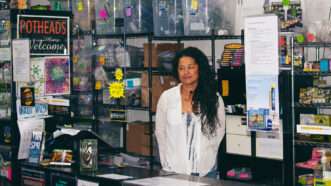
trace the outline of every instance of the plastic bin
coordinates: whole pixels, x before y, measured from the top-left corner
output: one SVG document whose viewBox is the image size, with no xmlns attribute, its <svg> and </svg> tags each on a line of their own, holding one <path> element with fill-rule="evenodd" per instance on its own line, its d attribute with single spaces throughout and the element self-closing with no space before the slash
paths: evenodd
<svg viewBox="0 0 331 186">
<path fill-rule="evenodd" d="M 123 33 L 124 29 L 124 16 L 123 12 L 124 2 L 123 0 L 95 0 L 95 9 L 96 29 L 96 33 L 99 34 L 118 34 Z"/>
<path fill-rule="evenodd" d="M 125 32 L 128 33 L 147 33 L 152 31 L 153 22 L 152 5 L 152 0 L 125 0 L 124 12 L 125 20 Z"/>
<path fill-rule="evenodd" d="M 225 30 L 225 27 L 229 27 L 225 21 L 224 14 L 225 9 L 224 8 L 224 1 L 220 0 L 183 0 L 184 18 L 184 35 L 204 35 L 211 34 L 211 30 L 214 29 L 216 34 L 223 30 L 222 34 L 229 32 Z"/>
<path fill-rule="evenodd" d="M 208 0 L 183 0 L 183 6 L 185 11 L 184 14 L 184 31 L 185 35 L 201 35 L 208 34 L 210 29 L 208 25 L 208 18 L 209 20 L 208 13 Z"/>
<path fill-rule="evenodd" d="M 154 0 L 153 3 L 154 33 L 157 36 L 170 36 L 183 35 L 183 16 L 182 1 L 180 0 Z"/>
</svg>

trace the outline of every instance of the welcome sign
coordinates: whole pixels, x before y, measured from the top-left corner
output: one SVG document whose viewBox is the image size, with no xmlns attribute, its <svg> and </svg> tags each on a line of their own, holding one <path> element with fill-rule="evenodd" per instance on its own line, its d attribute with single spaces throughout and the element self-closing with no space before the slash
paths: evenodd
<svg viewBox="0 0 331 186">
<path fill-rule="evenodd" d="M 17 14 L 17 38 L 25 38 L 30 39 L 30 54 L 35 56 L 42 55 L 69 55 L 70 45 L 70 39 L 69 41 L 70 33 L 70 17 L 68 16 L 37 15 L 29 14 Z"/>
</svg>

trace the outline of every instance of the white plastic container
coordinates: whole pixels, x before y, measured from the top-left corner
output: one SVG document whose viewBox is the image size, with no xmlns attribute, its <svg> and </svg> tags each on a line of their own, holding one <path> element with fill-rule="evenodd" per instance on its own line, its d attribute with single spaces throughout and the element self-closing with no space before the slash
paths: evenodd
<svg viewBox="0 0 331 186">
<path fill-rule="evenodd" d="M 153 3 L 154 33 L 157 36 L 168 36 L 183 35 L 183 17 L 182 0 L 154 0 Z"/>
<path fill-rule="evenodd" d="M 201 35 L 208 34 L 210 30 L 208 23 L 209 16 L 208 11 L 208 0 L 183 0 L 183 6 L 185 11 L 184 14 L 184 31 L 185 35 Z"/>
</svg>

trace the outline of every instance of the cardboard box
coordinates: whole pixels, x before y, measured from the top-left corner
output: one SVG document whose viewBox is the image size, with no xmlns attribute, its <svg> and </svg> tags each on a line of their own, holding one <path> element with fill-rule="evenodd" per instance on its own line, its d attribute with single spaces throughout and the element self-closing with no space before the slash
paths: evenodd
<svg viewBox="0 0 331 186">
<path fill-rule="evenodd" d="M 152 75 L 152 103 L 151 110 L 156 113 L 156 109 L 157 103 L 162 92 L 168 89 L 177 85 L 177 82 L 175 78 L 171 76 Z M 142 106 L 147 107 L 149 106 L 149 102 L 148 81 L 148 74 L 146 73 L 142 73 L 142 97 L 141 95 L 142 101 Z"/>
<path fill-rule="evenodd" d="M 150 155 L 150 132 L 148 123 L 131 123 L 127 125 L 126 141 L 127 145 L 127 152 L 135 153 L 138 154 L 148 156 Z"/>
<path fill-rule="evenodd" d="M 184 44 L 168 43 L 160 43 L 158 44 L 152 44 L 151 48 L 152 54 L 152 67 L 159 67 L 160 61 L 160 57 L 159 59 L 160 53 L 168 51 L 169 52 L 176 52 L 184 48 Z M 148 67 L 149 65 L 148 61 L 149 57 L 149 45 L 150 44 L 146 43 L 144 45 L 144 67 Z"/>
</svg>

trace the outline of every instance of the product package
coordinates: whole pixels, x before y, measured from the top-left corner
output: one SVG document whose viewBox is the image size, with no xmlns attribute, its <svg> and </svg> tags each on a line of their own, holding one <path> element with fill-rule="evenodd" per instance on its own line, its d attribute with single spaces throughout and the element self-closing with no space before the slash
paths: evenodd
<svg viewBox="0 0 331 186">
<path fill-rule="evenodd" d="M 97 139 L 81 139 L 80 142 L 80 170 L 83 171 L 95 171 L 97 170 L 98 160 L 98 143 Z"/>
<path fill-rule="evenodd" d="M 70 1 L 68 0 L 49 0 L 50 4 L 50 10 L 55 11 L 69 11 L 71 10 Z"/>
<path fill-rule="evenodd" d="M 92 94 L 79 94 L 81 95 L 76 95 L 78 96 L 77 99 L 73 100 L 73 104 L 75 105 L 79 105 L 79 107 L 74 107 L 73 110 L 75 114 L 75 116 L 85 117 L 89 117 L 93 115 L 93 98 Z"/>
<path fill-rule="evenodd" d="M 265 4 L 264 7 L 264 12 L 267 14 L 271 14 L 271 13 L 275 14 L 279 17 L 280 21 L 281 31 L 285 32 L 286 31 L 295 31 L 303 27 L 302 20 L 302 12 L 301 5 L 300 1 L 290 1 L 292 2 L 288 5 L 290 6 L 285 6 L 280 2 L 274 2 L 270 4 Z"/>
<path fill-rule="evenodd" d="M 126 97 L 125 95 L 126 100 L 126 102 L 125 100 L 127 106 L 141 106 L 141 81 L 140 77 L 136 78 L 129 78 L 125 79 L 125 91 Z"/>
<path fill-rule="evenodd" d="M 100 49 L 97 53 L 97 61 L 99 65 L 103 65 L 103 66 L 112 68 L 115 67 L 130 67 L 131 62 L 130 59 L 130 55 L 128 51 L 123 45 L 120 40 L 102 39 L 98 40 L 98 48 Z"/>
</svg>

